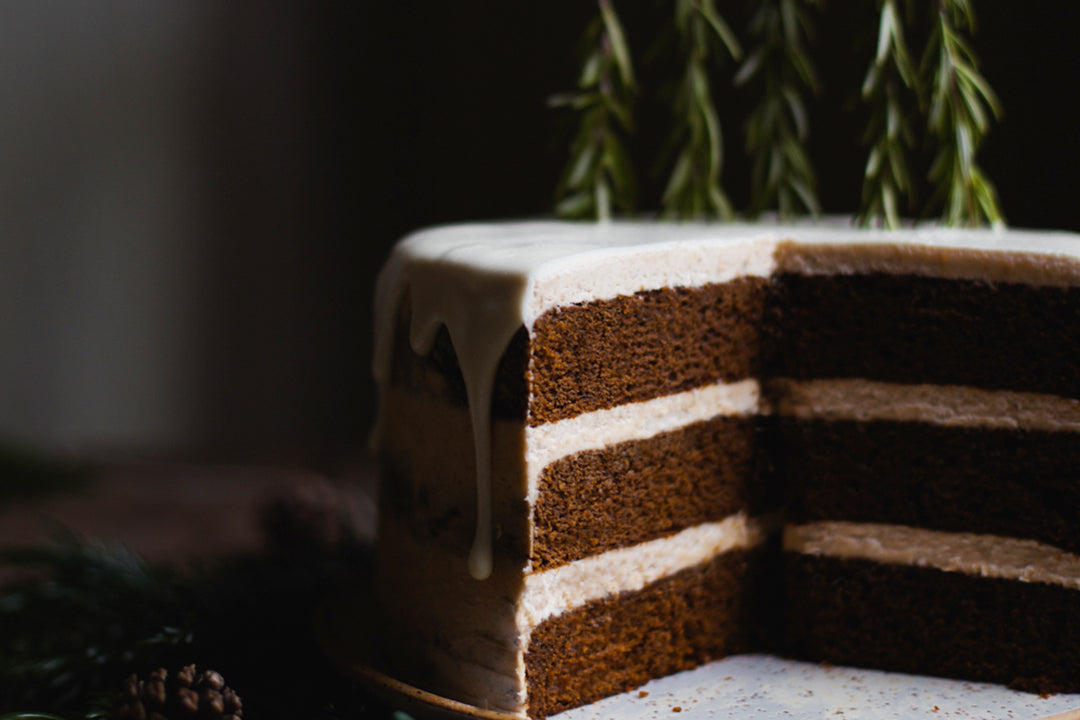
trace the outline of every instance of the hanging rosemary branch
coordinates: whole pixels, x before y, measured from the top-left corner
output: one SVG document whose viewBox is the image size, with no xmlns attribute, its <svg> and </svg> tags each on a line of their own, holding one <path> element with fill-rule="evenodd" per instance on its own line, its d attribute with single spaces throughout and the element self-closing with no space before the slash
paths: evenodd
<svg viewBox="0 0 1080 720">
<path fill-rule="evenodd" d="M 809 130 L 808 115 L 804 99 L 805 92 L 818 92 L 819 84 L 816 71 L 805 47 L 804 41 L 813 31 L 804 5 L 815 0 L 761 0 L 750 22 L 748 32 L 758 45 L 746 59 L 735 76 L 736 85 L 760 84 L 760 100 L 750 115 L 746 125 L 746 149 L 753 159 L 750 214 L 756 216 L 773 207 L 782 219 L 804 211 L 817 216 L 821 211 L 816 192 L 816 177 L 804 146 Z"/>
<path fill-rule="evenodd" d="M 726 53 L 736 60 L 741 58 L 742 50 L 736 37 L 716 9 L 714 0 L 675 0 L 675 28 L 685 62 L 685 67 L 674 103 L 676 126 L 670 141 L 676 157 L 662 200 L 664 216 L 685 219 L 718 217 L 731 220 L 735 211 L 720 185 L 723 157 L 723 137 L 711 91 L 710 66 L 717 64 Z"/>
<path fill-rule="evenodd" d="M 862 225 L 881 224 L 889 228 L 900 227 L 899 203 L 902 198 L 912 199 L 913 189 L 907 157 L 916 142 L 908 107 L 920 97 L 919 79 L 905 40 L 903 25 L 898 8 L 899 0 L 879 0 L 880 16 L 877 50 L 876 55 L 862 87 L 862 96 L 871 107 L 871 118 L 862 139 L 872 147 L 865 167 L 861 208 L 857 221 Z"/>
<path fill-rule="evenodd" d="M 580 114 L 580 122 L 567 165 L 556 192 L 556 213 L 565 218 L 610 220 L 613 206 L 630 213 L 635 205 L 636 184 L 633 169 L 624 145 L 624 136 L 633 131 L 632 110 L 635 82 L 631 59 L 621 25 L 610 0 L 598 0 L 598 14 L 587 30 L 584 41 L 587 49 L 578 82 L 578 93 L 551 98 L 552 106 L 569 106 Z"/>
<path fill-rule="evenodd" d="M 973 33 L 975 25 L 972 3 L 968 0 L 939 0 L 933 10 L 934 23 L 922 63 L 924 77 L 932 76 L 927 129 L 939 145 L 928 177 L 935 186 L 935 199 L 944 204 L 942 220 L 949 225 L 981 225 L 985 219 L 994 225 L 1002 225 L 1004 221 L 994 186 L 976 163 L 975 156 L 990 127 L 990 114 L 999 118 L 1001 111 L 997 97 L 977 68 L 977 59 L 961 33 L 965 30 Z"/>
</svg>

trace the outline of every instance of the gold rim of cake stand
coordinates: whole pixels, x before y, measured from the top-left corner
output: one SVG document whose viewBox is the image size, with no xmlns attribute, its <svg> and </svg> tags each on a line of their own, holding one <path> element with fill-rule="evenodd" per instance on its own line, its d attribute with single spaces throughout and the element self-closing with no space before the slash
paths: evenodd
<svg viewBox="0 0 1080 720">
<path fill-rule="evenodd" d="M 522 716 L 484 708 L 450 699 L 400 680 L 380 670 L 374 660 L 371 629 L 356 621 L 357 617 L 364 617 L 366 612 L 349 612 L 345 607 L 349 605 L 355 610 L 357 606 L 354 595 L 352 603 L 343 596 L 326 599 L 315 612 L 315 630 L 318 643 L 331 662 L 345 674 L 359 681 L 377 697 L 392 706 L 406 704 L 401 709 L 421 717 L 458 718 L 485 720 L 522 720 Z"/>
<path fill-rule="evenodd" d="M 483 720 L 521 720 L 520 716 L 482 708 L 447 698 L 411 685 L 390 676 L 365 663 L 353 661 L 342 666 L 351 676 L 370 685 L 377 685 L 385 692 L 383 698 L 392 700 L 394 696 L 401 696 L 438 709 L 470 718 L 477 718 Z"/>
</svg>

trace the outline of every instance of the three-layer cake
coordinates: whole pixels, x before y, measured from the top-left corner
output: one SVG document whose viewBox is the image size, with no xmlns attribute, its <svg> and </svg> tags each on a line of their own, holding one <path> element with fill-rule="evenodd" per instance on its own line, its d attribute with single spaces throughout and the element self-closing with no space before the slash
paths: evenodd
<svg viewBox="0 0 1080 720">
<path fill-rule="evenodd" d="M 737 651 L 766 648 L 815 659 L 1056 689 L 1080 689 L 1080 637 L 1069 619 L 1080 607 L 1080 538 L 1076 497 L 1080 451 L 1080 238 L 1069 234 L 944 230 L 868 231 L 832 226 L 517 223 L 449 227 L 418 233 L 398 245 L 379 280 L 375 371 L 383 391 L 376 438 L 383 467 L 378 580 L 391 663 L 404 678 L 466 702 L 541 717 Z"/>
</svg>

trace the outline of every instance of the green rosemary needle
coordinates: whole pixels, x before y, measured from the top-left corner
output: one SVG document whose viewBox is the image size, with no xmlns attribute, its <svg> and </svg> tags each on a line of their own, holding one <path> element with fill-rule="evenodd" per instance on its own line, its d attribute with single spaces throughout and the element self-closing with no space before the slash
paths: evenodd
<svg viewBox="0 0 1080 720">
<path fill-rule="evenodd" d="M 821 210 L 816 191 L 816 176 L 805 148 L 805 141 L 809 132 L 809 123 L 804 94 L 817 92 L 819 85 L 817 74 L 803 41 L 813 32 L 805 5 L 814 0 L 762 0 L 751 18 L 747 32 L 757 46 L 745 59 L 735 76 L 735 85 L 749 85 L 759 88 L 760 98 L 746 122 L 746 149 L 752 160 L 750 215 L 756 216 L 771 208 L 775 208 L 782 219 L 803 212 L 819 215 Z"/>
<path fill-rule="evenodd" d="M 598 14 L 587 30 L 584 41 L 586 49 L 578 82 L 578 92 L 552 98 L 550 102 L 553 106 L 567 106 L 579 113 L 580 119 L 567 164 L 556 190 L 556 214 L 565 218 L 609 220 L 614 208 L 631 213 L 635 205 L 636 183 L 633 168 L 624 144 L 624 137 L 633 131 L 633 99 L 636 88 L 631 59 L 623 30 L 610 0 L 598 0 Z"/>
<path fill-rule="evenodd" d="M 709 70 L 727 54 L 736 60 L 742 57 L 742 50 L 736 37 L 716 9 L 714 0 L 675 0 L 675 27 L 684 61 L 684 68 L 674 103 L 675 126 L 670 142 L 675 158 L 662 200 L 664 217 L 681 219 L 714 218 L 730 219 L 734 217 L 734 210 L 720 183 L 723 160 L 723 136 L 711 89 L 714 83 Z"/>
<path fill-rule="evenodd" d="M 929 135 L 937 142 L 937 152 L 928 176 L 935 187 L 934 199 L 943 204 L 942 221 L 950 225 L 982 225 L 986 220 L 993 225 L 1004 225 L 1004 220 L 994 186 L 976 163 L 976 154 L 990 128 L 991 116 L 1000 117 L 1001 109 L 997 96 L 978 70 L 977 59 L 961 32 L 973 32 L 975 25 L 973 6 L 969 0 L 939 0 L 933 9 L 933 26 L 923 60 L 924 75 L 931 75 L 929 112 L 927 118 Z"/>
<path fill-rule="evenodd" d="M 905 198 L 911 203 L 914 189 L 907 159 L 916 141 L 910 116 L 910 107 L 917 102 L 920 95 L 920 81 L 905 39 L 904 26 L 898 7 L 898 0 L 879 0 L 880 14 L 877 51 L 862 87 L 862 97 L 871 107 L 871 116 L 862 140 L 871 147 L 865 168 L 860 212 L 856 219 L 862 225 L 883 225 L 888 228 L 900 227 L 900 204 Z"/>
</svg>

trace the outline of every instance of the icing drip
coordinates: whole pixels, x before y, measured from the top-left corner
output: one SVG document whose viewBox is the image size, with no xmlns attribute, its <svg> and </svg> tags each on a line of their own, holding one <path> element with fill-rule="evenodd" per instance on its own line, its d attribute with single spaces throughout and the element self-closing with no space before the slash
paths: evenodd
<svg viewBox="0 0 1080 720">
<path fill-rule="evenodd" d="M 431 352 L 440 327 L 446 328 L 455 350 L 465 386 L 474 441 L 477 509 L 476 531 L 468 562 L 470 574 L 477 579 L 485 579 L 493 573 L 492 518 L 491 404 L 498 363 L 521 324 L 521 302 L 526 283 L 520 275 L 505 273 L 479 275 L 462 272 L 462 268 L 445 258 L 406 264 L 396 255 L 388 265 L 377 286 L 376 311 L 377 336 L 375 369 L 376 381 L 385 389 L 390 377 L 392 324 L 396 307 L 407 292 L 411 300 L 410 344 L 414 352 L 423 356 Z M 378 429 L 382 421 L 378 419 L 373 444 L 379 444 Z"/>
</svg>

